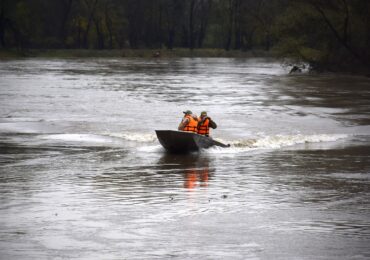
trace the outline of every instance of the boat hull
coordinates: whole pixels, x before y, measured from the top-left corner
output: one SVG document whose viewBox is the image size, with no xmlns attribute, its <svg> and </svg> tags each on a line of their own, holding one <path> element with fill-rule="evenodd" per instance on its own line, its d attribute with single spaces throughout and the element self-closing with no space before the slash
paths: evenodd
<svg viewBox="0 0 370 260">
<path fill-rule="evenodd" d="M 190 132 L 169 130 L 156 130 L 156 134 L 158 139 L 160 143 L 167 151 L 177 153 L 185 153 L 195 151 L 197 151 L 201 149 L 205 149 L 213 146 L 228 147 L 230 146 L 216 141 L 209 137 Z"/>
</svg>

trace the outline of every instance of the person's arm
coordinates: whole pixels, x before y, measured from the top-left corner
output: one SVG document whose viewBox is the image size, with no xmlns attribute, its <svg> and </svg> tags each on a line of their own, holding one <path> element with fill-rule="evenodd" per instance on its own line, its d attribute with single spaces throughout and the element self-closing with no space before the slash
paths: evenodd
<svg viewBox="0 0 370 260">
<path fill-rule="evenodd" d="M 189 122 L 189 120 L 190 119 L 186 118 L 182 120 L 178 127 L 178 130 L 183 131 L 185 127 Z"/>
<path fill-rule="evenodd" d="M 203 118 L 202 120 L 198 120 L 198 124 L 197 127 L 199 131 L 200 127 L 204 122 L 207 118 Z"/>
<path fill-rule="evenodd" d="M 217 124 L 210 118 L 208 116 L 209 122 L 209 127 L 213 128 L 214 129 L 215 129 L 217 128 Z"/>
</svg>

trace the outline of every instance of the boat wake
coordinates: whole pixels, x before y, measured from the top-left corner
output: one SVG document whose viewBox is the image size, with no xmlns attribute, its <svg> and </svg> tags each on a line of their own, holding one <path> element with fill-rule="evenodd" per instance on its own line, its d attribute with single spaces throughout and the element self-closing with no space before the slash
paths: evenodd
<svg viewBox="0 0 370 260">
<path fill-rule="evenodd" d="M 349 135 L 343 134 L 320 134 L 308 135 L 299 134 L 295 135 L 283 135 L 261 136 L 254 138 L 232 140 L 225 138 L 215 138 L 215 140 L 226 144 L 230 144 L 230 148 L 214 147 L 207 149 L 207 152 L 214 153 L 237 153 L 254 150 L 271 149 L 277 149 L 302 144 L 332 142 L 350 137 Z M 112 145 L 116 143 L 117 139 L 121 139 L 117 144 L 121 143 L 121 140 L 140 144 L 138 150 L 144 152 L 154 152 L 160 150 L 161 146 L 158 144 L 158 140 L 155 134 L 147 133 L 105 133 L 101 134 L 56 134 L 43 136 L 42 139 L 58 141 L 82 143 L 105 144 L 109 143 Z"/>
<path fill-rule="evenodd" d="M 105 133 L 104 135 L 116 138 L 120 138 L 125 140 L 128 141 L 143 143 L 152 143 L 156 141 L 157 139 L 156 135 L 155 134 L 139 133 Z"/>
<path fill-rule="evenodd" d="M 47 140 L 52 140 L 64 142 L 70 142 L 89 143 L 104 143 L 111 142 L 111 140 L 103 136 L 96 135 L 94 134 L 54 134 L 50 135 L 43 135 L 40 139 Z"/>
<path fill-rule="evenodd" d="M 250 150 L 271 149 L 275 149 L 287 147 L 302 144 L 317 143 L 330 142 L 334 142 L 338 140 L 348 138 L 348 135 L 344 134 L 334 134 L 330 135 L 328 134 L 306 135 L 299 134 L 295 135 L 279 135 L 259 137 L 258 138 L 242 139 L 231 141 L 224 140 L 215 138 L 224 143 L 230 143 L 231 147 L 227 149 L 221 149 L 217 147 L 213 147 L 209 149 L 212 152 L 216 152 L 234 153 L 246 151 Z"/>
<path fill-rule="evenodd" d="M 338 140 L 348 138 L 348 135 L 344 134 L 317 134 L 309 135 L 297 134 L 295 135 L 283 135 L 261 136 L 254 138 L 232 140 L 225 138 L 215 138 L 215 140 L 225 144 L 230 144 L 230 148 L 212 147 L 206 150 L 212 153 L 236 153 L 253 150 L 270 149 L 275 149 L 287 147 L 301 144 L 333 142 Z M 147 151 L 153 152 L 154 151 L 158 151 L 159 147 L 157 138 L 155 134 L 141 133 L 128 133 L 120 134 L 106 134 L 111 137 L 120 138 L 129 141 L 146 144 L 144 148 L 141 146 L 139 150 L 144 152 Z M 146 146 L 149 149 L 145 149 Z"/>
<path fill-rule="evenodd" d="M 154 143 L 157 139 L 155 134 L 137 133 L 100 133 L 92 134 L 78 133 L 78 134 L 75 133 L 71 134 L 54 134 L 40 135 L 40 140 L 47 140 L 61 142 L 73 143 L 96 144 L 103 144 L 122 143 L 122 141 L 134 142 L 139 143 Z"/>
</svg>

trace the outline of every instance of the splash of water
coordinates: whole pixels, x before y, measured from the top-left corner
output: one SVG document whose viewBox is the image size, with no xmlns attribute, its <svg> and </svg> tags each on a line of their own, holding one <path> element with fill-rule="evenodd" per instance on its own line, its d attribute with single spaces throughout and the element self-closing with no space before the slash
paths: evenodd
<svg viewBox="0 0 370 260">
<path fill-rule="evenodd" d="M 107 133 L 103 135 L 106 135 L 112 137 L 124 139 L 124 140 L 129 141 L 144 143 L 151 143 L 156 141 L 157 139 L 155 134 L 141 133 Z"/>
<path fill-rule="evenodd" d="M 217 147 L 214 147 L 207 150 L 214 152 L 236 153 L 250 150 L 263 149 L 275 149 L 307 143 L 332 142 L 348 137 L 348 135 L 342 134 L 320 134 L 308 135 L 298 134 L 296 135 L 281 135 L 263 136 L 255 138 L 232 140 L 225 140 L 217 138 L 215 140 L 225 143 L 230 143 L 231 147 L 226 149 Z M 109 143 L 113 142 L 114 138 L 119 138 L 128 141 L 147 144 L 151 147 L 148 151 L 158 150 L 159 145 L 152 146 L 157 142 L 156 135 L 147 133 L 106 133 L 102 135 L 86 134 L 60 134 L 43 136 L 43 139 L 47 139 L 72 142 L 103 143 Z M 145 149 L 141 151 L 146 151 Z"/>
<path fill-rule="evenodd" d="M 112 141 L 103 136 L 96 135 L 92 134 L 54 134 L 52 135 L 46 135 L 41 137 L 41 139 L 48 140 L 52 140 L 70 142 L 75 142 L 94 143 L 105 143 L 110 142 Z"/>
<path fill-rule="evenodd" d="M 236 140 L 229 142 L 225 140 L 218 140 L 221 142 L 226 143 L 230 143 L 231 147 L 227 149 L 217 147 L 213 147 L 209 149 L 210 152 L 217 153 L 236 153 L 254 150 L 269 149 L 275 149 L 307 143 L 333 142 L 338 140 L 343 139 L 348 137 L 348 135 L 342 134 L 326 134 L 306 135 L 299 134 L 295 135 L 281 135 L 265 136 L 258 138 L 244 139 Z"/>
</svg>

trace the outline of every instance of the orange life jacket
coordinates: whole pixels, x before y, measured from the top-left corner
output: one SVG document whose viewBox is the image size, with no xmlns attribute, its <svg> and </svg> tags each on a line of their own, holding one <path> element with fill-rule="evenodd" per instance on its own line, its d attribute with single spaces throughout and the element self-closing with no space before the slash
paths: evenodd
<svg viewBox="0 0 370 260">
<path fill-rule="evenodd" d="M 205 119 L 203 123 L 201 124 L 200 125 L 198 129 L 198 134 L 203 135 L 209 136 L 209 119 L 207 119 L 209 118 Z"/>
<path fill-rule="evenodd" d="M 189 123 L 184 127 L 184 131 L 187 131 L 197 133 L 198 129 L 197 130 L 198 123 L 199 122 L 192 117 L 193 116 L 187 115 L 184 117 L 189 119 Z"/>
</svg>

